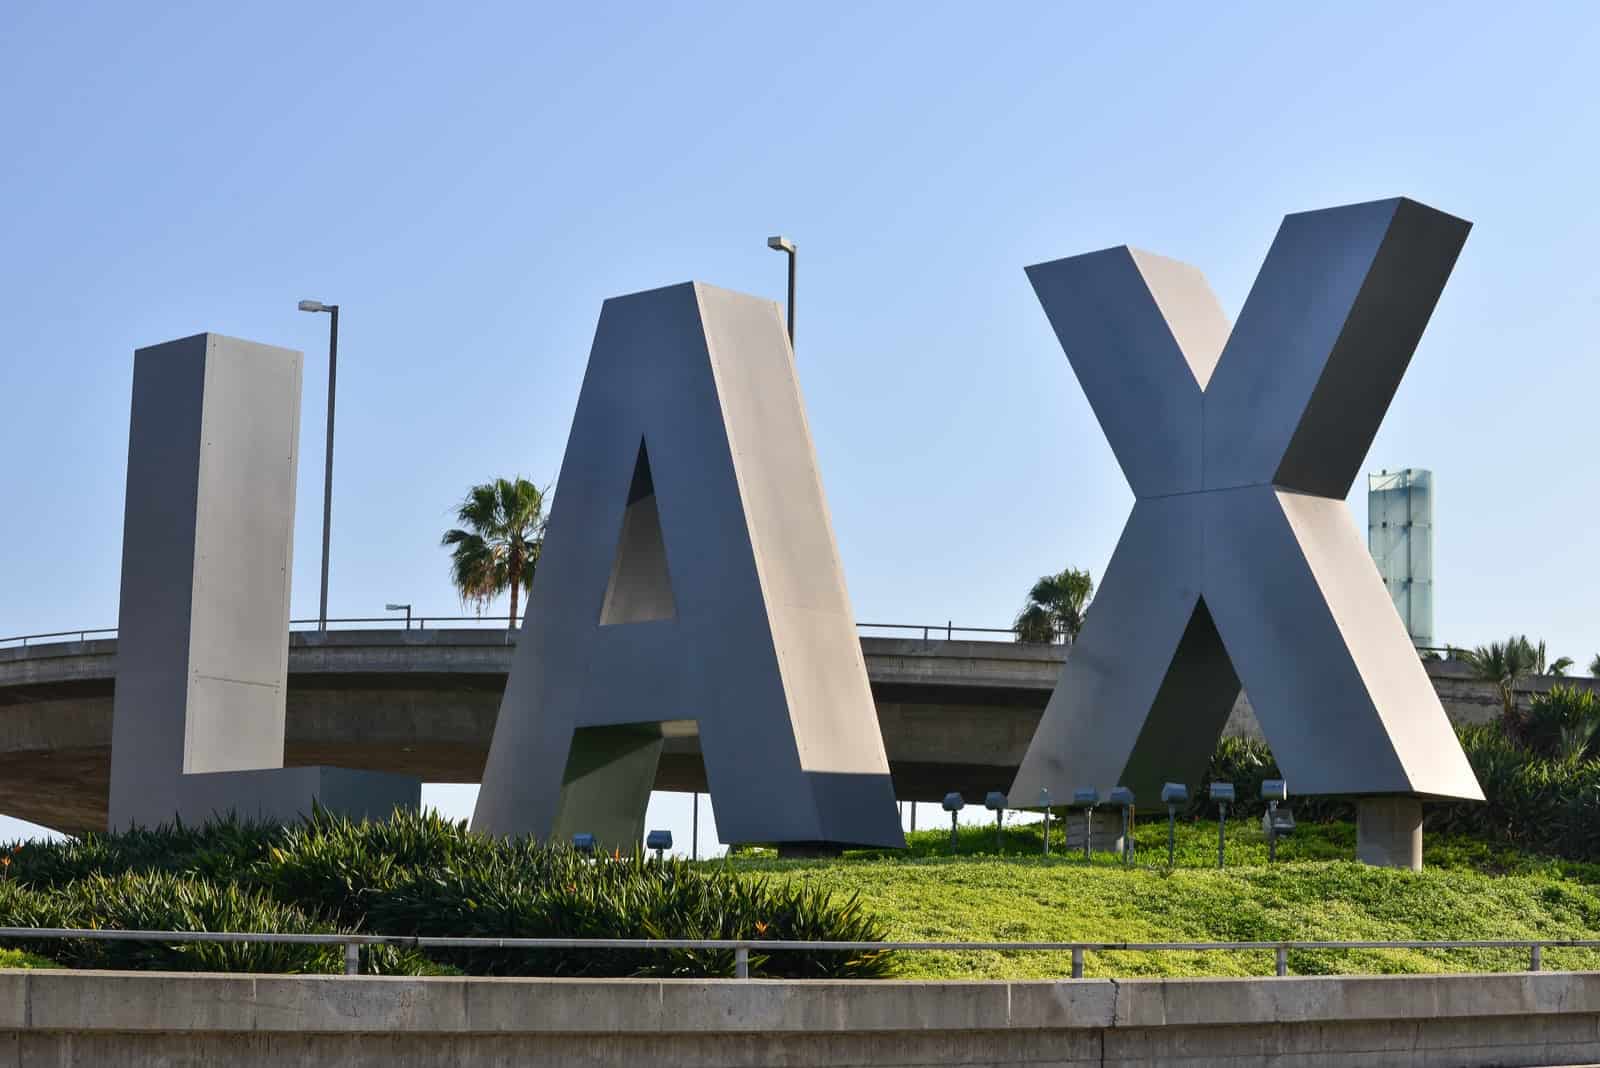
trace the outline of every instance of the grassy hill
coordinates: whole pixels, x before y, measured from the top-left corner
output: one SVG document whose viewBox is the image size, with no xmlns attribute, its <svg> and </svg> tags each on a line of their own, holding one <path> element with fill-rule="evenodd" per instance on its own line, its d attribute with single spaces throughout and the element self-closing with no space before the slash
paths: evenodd
<svg viewBox="0 0 1600 1068">
<path fill-rule="evenodd" d="M 1266 842 L 1256 821 L 1229 823 L 1228 868 L 1216 870 L 1216 822 L 1179 825 L 1176 868 L 1166 869 L 1166 824 L 1146 823 L 1136 833 L 1136 865 L 1127 869 L 1111 855 L 1043 857 L 1037 825 L 1006 829 L 1003 854 L 996 856 L 994 829 L 961 828 L 960 856 L 950 856 L 948 830 L 917 833 L 906 855 L 862 853 L 825 861 L 780 860 L 767 856 L 738 856 L 727 862 L 741 872 L 795 880 L 838 894 L 855 894 L 896 940 L 1192 941 L 1505 939 L 1527 937 L 1600 938 L 1600 866 L 1531 857 L 1462 837 L 1431 836 L 1422 873 L 1373 868 L 1354 862 L 1353 824 L 1304 825 L 1279 847 L 1279 863 L 1268 867 Z M 1290 969 L 1297 974 L 1460 971 L 1526 968 L 1525 951 L 1369 951 L 1290 953 Z M 1067 954 L 899 953 L 895 974 L 923 978 L 1016 978 L 1061 976 L 1070 966 Z M 1087 954 L 1087 975 L 1270 975 L 1272 953 Z M 1553 948 L 1545 952 L 1545 968 L 1600 969 L 1600 952 Z"/>
</svg>

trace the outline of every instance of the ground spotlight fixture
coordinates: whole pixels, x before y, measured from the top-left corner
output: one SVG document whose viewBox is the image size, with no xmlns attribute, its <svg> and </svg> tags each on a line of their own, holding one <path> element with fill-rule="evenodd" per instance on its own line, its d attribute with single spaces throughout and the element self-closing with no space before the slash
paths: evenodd
<svg viewBox="0 0 1600 1068">
<path fill-rule="evenodd" d="M 1279 812 L 1279 804 L 1287 800 L 1287 790 L 1285 781 L 1280 779 L 1264 780 L 1261 787 L 1261 799 L 1267 802 L 1268 811 L 1264 820 L 1269 849 L 1269 863 L 1275 862 L 1277 841 L 1280 836 L 1286 836 L 1292 833 L 1295 825 L 1292 814 L 1287 811 Z"/>
<path fill-rule="evenodd" d="M 591 856 L 595 853 L 596 847 L 595 835 L 581 832 L 573 834 L 572 843 L 575 850 L 582 854 Z"/>
<path fill-rule="evenodd" d="M 1085 812 L 1085 834 L 1083 851 L 1085 861 L 1091 858 L 1093 822 L 1093 813 L 1095 808 L 1100 802 L 1100 795 L 1096 788 L 1079 789 L 1074 792 L 1073 801 L 1074 806 L 1083 808 Z"/>
<path fill-rule="evenodd" d="M 1133 835 L 1133 822 L 1135 798 L 1132 790 L 1124 786 L 1113 787 L 1108 796 L 1108 802 L 1122 810 L 1123 858 L 1125 865 L 1132 865 L 1134 857 Z"/>
<path fill-rule="evenodd" d="M 1186 785 L 1168 782 L 1162 787 L 1161 800 L 1167 805 L 1169 817 L 1169 847 L 1168 868 L 1174 866 L 1175 846 L 1175 819 L 1178 806 L 1188 804 L 1188 793 Z"/>
<path fill-rule="evenodd" d="M 646 838 L 646 848 L 656 851 L 658 864 L 663 863 L 665 851 L 673 847 L 673 838 L 671 830 L 659 829 L 650 831 Z"/>
<path fill-rule="evenodd" d="M 1212 801 L 1219 805 L 1219 814 L 1218 868 L 1223 869 L 1225 858 L 1225 830 L 1228 807 L 1235 799 L 1235 789 L 1232 783 L 1212 782 L 1209 787 L 1209 794 Z"/>
<path fill-rule="evenodd" d="M 964 808 L 965 802 L 960 792 L 950 792 L 944 798 L 942 804 L 944 809 L 951 814 L 951 850 L 953 855 L 957 850 L 957 820 L 959 812 Z"/>
<path fill-rule="evenodd" d="M 1049 790 L 1045 787 L 1041 787 L 1040 794 L 1040 802 L 1044 817 L 1043 830 L 1043 855 L 1048 857 L 1050 842 L 1050 819 L 1051 813 L 1050 809 Z"/>
<path fill-rule="evenodd" d="M 996 813 L 996 842 L 997 852 L 1001 851 L 1002 847 L 1003 819 L 1004 813 L 1008 805 L 1008 799 L 1004 793 L 997 791 L 991 791 L 986 794 L 985 801 L 985 807 Z"/>
</svg>

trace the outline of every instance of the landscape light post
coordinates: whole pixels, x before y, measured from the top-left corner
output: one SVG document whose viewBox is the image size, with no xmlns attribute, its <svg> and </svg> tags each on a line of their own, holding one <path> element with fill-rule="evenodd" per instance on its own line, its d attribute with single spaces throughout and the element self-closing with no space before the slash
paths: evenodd
<svg viewBox="0 0 1600 1068">
<path fill-rule="evenodd" d="M 958 852 L 958 837 L 957 826 L 958 816 L 964 805 L 964 800 L 959 792 L 951 792 L 946 795 L 942 803 L 943 808 L 950 813 L 951 821 L 951 831 L 950 844 L 952 856 Z"/>
<path fill-rule="evenodd" d="M 1083 851 L 1084 860 L 1088 862 L 1091 858 L 1094 810 L 1100 801 L 1098 790 L 1094 788 L 1077 789 L 1074 793 L 1074 804 L 1084 810 L 1085 828 Z"/>
<path fill-rule="evenodd" d="M 768 238 L 767 243 L 768 247 L 774 250 L 784 252 L 788 258 L 787 299 L 786 311 L 787 315 L 787 330 L 793 351 L 795 336 L 796 263 L 797 259 L 797 249 L 795 243 L 781 235 L 775 235 Z"/>
<path fill-rule="evenodd" d="M 337 351 L 339 306 L 326 304 L 313 300 L 301 300 L 298 305 L 299 311 L 314 313 L 328 312 L 330 316 L 329 365 L 325 459 L 325 473 L 319 615 L 319 632 L 327 631 L 329 559 L 331 520 L 331 499 L 335 414 Z"/>
<path fill-rule="evenodd" d="M 1211 799 L 1219 805 L 1218 868 L 1223 869 L 1225 860 L 1225 833 L 1228 805 L 1235 800 L 1235 790 L 1233 785 L 1229 783 L 1214 782 L 1210 784 L 1209 791 Z"/>
<path fill-rule="evenodd" d="M 1166 783 L 1162 788 L 1161 799 L 1168 806 L 1169 822 L 1169 847 L 1168 868 L 1173 867 L 1175 858 L 1175 826 L 1177 807 L 1188 803 L 1187 787 L 1183 784 L 1175 783 Z"/>
</svg>

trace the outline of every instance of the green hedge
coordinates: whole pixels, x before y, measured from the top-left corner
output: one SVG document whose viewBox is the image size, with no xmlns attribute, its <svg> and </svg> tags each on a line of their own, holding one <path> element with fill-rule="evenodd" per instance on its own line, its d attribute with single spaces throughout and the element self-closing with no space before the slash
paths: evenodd
<svg viewBox="0 0 1600 1068">
<path fill-rule="evenodd" d="M 381 823 L 353 823 L 324 813 L 287 830 L 227 822 L 196 829 L 180 827 L 102 835 L 14 849 L 0 890 L 0 923 L 8 926 L 101 927 L 128 929 L 341 932 L 484 937 L 726 938 L 867 941 L 884 938 L 884 928 L 855 901 L 795 884 L 745 876 L 720 866 L 629 857 L 589 859 L 565 846 L 486 838 L 430 813 L 401 814 Z M 730 975 L 734 961 L 730 953 L 475 950 L 420 953 L 385 950 L 367 955 L 368 971 L 414 973 L 446 968 L 491 975 Z M 33 941 L 25 948 L 69 966 L 277 972 L 338 971 L 343 967 L 340 947 Z M 751 955 L 751 974 L 778 977 L 873 977 L 887 973 L 889 961 L 883 954 L 782 953 Z"/>
</svg>

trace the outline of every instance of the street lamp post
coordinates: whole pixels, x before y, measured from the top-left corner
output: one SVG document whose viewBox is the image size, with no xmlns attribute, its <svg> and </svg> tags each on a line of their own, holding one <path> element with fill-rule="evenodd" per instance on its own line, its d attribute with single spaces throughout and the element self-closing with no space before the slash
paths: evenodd
<svg viewBox="0 0 1600 1068">
<path fill-rule="evenodd" d="M 327 632 L 328 606 L 329 551 L 331 526 L 331 500 L 335 415 L 337 353 L 339 307 L 312 300 L 301 300 L 298 305 L 299 311 L 315 313 L 326 312 L 330 314 L 329 368 L 325 460 L 325 475 L 319 613 L 319 631 Z"/>
<path fill-rule="evenodd" d="M 786 253 L 788 260 L 787 328 L 792 350 L 795 342 L 795 314 L 797 249 L 795 243 L 780 234 L 768 238 L 767 244 L 769 248 Z"/>
<path fill-rule="evenodd" d="M 407 632 L 411 629 L 412 617 L 412 604 L 406 604 L 387 603 L 385 607 L 387 611 L 405 611 L 405 624 Z"/>
</svg>

